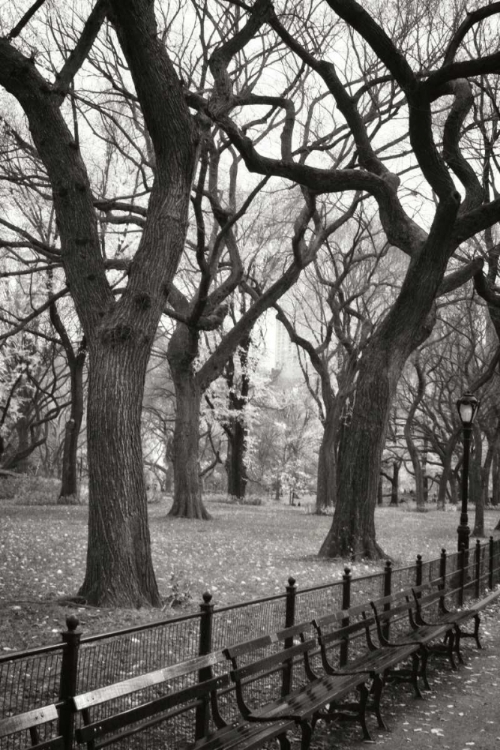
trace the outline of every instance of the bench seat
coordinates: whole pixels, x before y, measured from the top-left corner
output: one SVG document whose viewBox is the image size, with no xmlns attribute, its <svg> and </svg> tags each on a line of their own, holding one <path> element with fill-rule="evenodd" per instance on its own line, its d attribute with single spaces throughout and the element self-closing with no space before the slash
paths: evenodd
<svg viewBox="0 0 500 750">
<path fill-rule="evenodd" d="M 420 664 L 420 674 L 426 688 L 430 689 L 427 674 L 427 665 L 429 654 L 443 656 L 447 658 L 453 670 L 458 669 L 454 658 L 458 648 L 454 624 L 449 622 L 425 623 L 421 620 L 412 589 L 398 592 L 371 602 L 371 606 L 374 613 L 379 641 L 383 647 L 398 648 L 404 645 L 414 645 L 419 648 Z M 388 632 L 398 622 L 402 627 L 402 632 L 390 638 Z"/>
<path fill-rule="evenodd" d="M 0 719 L 0 741 L 4 738 L 29 732 L 31 742 L 29 746 L 31 750 L 63 750 L 64 746 L 64 742 L 62 736 L 56 736 L 51 738 L 41 739 L 39 731 L 42 726 L 51 722 L 58 721 L 58 712 L 55 704 L 51 704 L 14 716 Z M 18 747 L 19 738 L 15 739 L 13 737 L 13 741 Z"/>
</svg>

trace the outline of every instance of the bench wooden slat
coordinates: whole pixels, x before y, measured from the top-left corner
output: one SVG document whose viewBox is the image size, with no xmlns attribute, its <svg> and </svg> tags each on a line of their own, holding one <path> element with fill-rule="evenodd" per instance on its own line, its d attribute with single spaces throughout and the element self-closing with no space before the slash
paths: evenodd
<svg viewBox="0 0 500 750">
<path fill-rule="evenodd" d="M 343 610 L 338 610 L 333 613 L 327 614 L 317 618 L 315 618 L 315 622 L 321 627 L 329 626 L 335 622 L 340 622 L 345 619 L 352 619 L 357 617 L 363 613 L 370 610 L 369 602 L 365 602 L 364 604 L 359 605 Z"/>
<path fill-rule="evenodd" d="M 223 662 L 227 659 L 221 650 L 202 657 L 198 657 L 135 677 L 73 697 L 73 700 L 76 710 L 82 710 L 101 703 L 136 692 L 143 689 L 180 677 L 209 666 Z"/>
<path fill-rule="evenodd" d="M 267 634 L 258 638 L 238 643 L 228 648 L 224 649 L 224 654 L 231 659 L 254 650 L 267 647 L 279 641 L 277 632 L 272 634 Z"/>
<path fill-rule="evenodd" d="M 375 622 L 374 616 L 363 620 L 359 620 L 330 632 L 325 633 L 321 627 L 319 621 L 314 620 L 315 626 L 319 630 L 321 630 L 321 639 L 325 645 L 327 644 L 331 645 L 335 641 L 341 641 L 353 634 L 366 632 Z"/>
<path fill-rule="evenodd" d="M 64 738 L 60 736 L 55 738 L 42 741 L 33 746 L 31 746 L 26 750 L 63 750 L 64 746 Z"/>
<path fill-rule="evenodd" d="M 252 675 L 279 664 L 287 662 L 299 655 L 307 652 L 317 647 L 317 642 L 315 638 L 304 642 L 257 660 L 250 664 L 235 668 L 230 673 L 232 678 L 236 681 L 240 680 L 248 676 Z"/>
<path fill-rule="evenodd" d="M 295 727 L 295 721 L 277 721 L 269 726 L 248 723 L 227 727 L 217 732 L 212 736 L 204 738 L 189 746 L 189 750 L 227 750 L 232 750 L 232 748 L 241 748 L 242 743 L 245 741 L 249 743 L 248 747 L 256 747 L 261 745 L 267 739 L 271 739 L 287 732 Z"/>
<path fill-rule="evenodd" d="M 16 716 L 8 717 L 0 720 L 0 738 L 58 719 L 58 713 L 56 707 L 52 704 L 20 714 Z"/>
<path fill-rule="evenodd" d="M 87 742 L 125 727 L 136 722 L 158 715 L 158 722 L 163 720 L 162 714 L 168 710 L 184 703 L 186 711 L 199 704 L 198 699 L 209 694 L 213 691 L 230 685 L 230 674 L 224 674 L 155 699 L 150 701 L 114 714 L 104 719 L 100 719 L 77 730 L 76 734 L 78 742 Z M 189 701 L 197 701 L 191 705 Z"/>
</svg>

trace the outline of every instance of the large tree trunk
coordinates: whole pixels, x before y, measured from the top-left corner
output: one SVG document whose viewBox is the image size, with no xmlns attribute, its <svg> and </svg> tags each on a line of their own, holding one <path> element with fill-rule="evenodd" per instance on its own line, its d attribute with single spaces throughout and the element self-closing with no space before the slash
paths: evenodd
<svg viewBox="0 0 500 750">
<path fill-rule="evenodd" d="M 400 352 L 379 345 L 372 339 L 361 362 L 351 424 L 342 431 L 338 456 L 338 499 L 335 509 L 332 526 L 319 552 L 320 556 L 359 559 L 364 557 L 377 558 L 384 556 L 376 541 L 375 532 L 374 513 L 376 504 L 381 460 L 390 408 L 402 367 L 403 362 L 398 363 Z"/>
<path fill-rule="evenodd" d="M 320 549 L 320 556 L 359 559 L 365 557 L 375 559 L 385 556 L 376 541 L 374 517 L 381 461 L 391 406 L 403 367 L 410 353 L 426 339 L 432 330 L 435 320 L 433 305 L 434 298 L 444 273 L 447 255 L 445 255 L 446 242 L 444 236 L 440 243 L 432 243 L 433 256 L 422 251 L 416 261 L 410 265 L 398 299 L 365 349 L 359 368 L 351 426 L 343 432 L 338 455 L 338 497 L 331 528 Z M 444 212 L 447 208 L 441 204 L 440 209 Z"/>
<path fill-rule="evenodd" d="M 224 371 L 224 375 L 228 388 L 229 393 L 228 400 L 231 416 L 224 428 L 228 439 L 228 452 L 226 466 L 228 484 L 227 489 L 230 496 L 240 499 L 245 497 L 248 479 L 246 463 L 247 439 L 248 432 L 245 409 L 248 399 L 250 388 L 250 378 L 248 370 L 248 355 L 251 344 L 251 334 L 249 331 L 242 339 L 238 351 L 238 357 L 240 365 L 240 379 L 236 379 L 235 360 L 236 354 L 228 358 Z"/>
<path fill-rule="evenodd" d="M 233 419 L 230 428 L 227 432 L 228 442 L 228 453 L 226 466 L 228 482 L 227 487 L 228 495 L 241 499 L 245 497 L 248 479 L 245 461 L 246 451 L 246 443 L 247 431 L 245 425 L 238 419 Z"/>
<path fill-rule="evenodd" d="M 492 505 L 497 508 L 500 504 L 500 443 L 496 443 L 494 451 L 492 469 Z"/>
<path fill-rule="evenodd" d="M 198 352 L 198 333 L 179 323 L 169 343 L 167 355 L 176 396 L 176 411 L 173 446 L 174 501 L 169 516 L 208 520 L 210 516 L 202 501 L 199 471 L 199 435 L 201 390 L 193 365 Z"/>
<path fill-rule="evenodd" d="M 391 494 L 390 505 L 397 507 L 399 504 L 399 474 L 401 466 L 401 461 L 393 461 L 393 474 L 391 484 Z"/>
<path fill-rule="evenodd" d="M 439 481 L 437 503 L 437 509 L 444 509 L 445 507 L 447 487 L 452 478 L 452 462 L 454 449 L 460 433 L 460 429 L 456 429 L 451 435 L 441 456 L 443 470 Z"/>
<path fill-rule="evenodd" d="M 424 506 L 428 503 L 429 495 L 429 478 L 427 475 L 427 459 L 429 447 L 428 442 L 428 438 L 424 436 L 423 445 L 422 462 L 421 460 L 422 468 L 423 490 L 423 500 Z"/>
<path fill-rule="evenodd" d="M 475 447 L 473 457 L 472 455 L 471 469 L 469 477 L 470 499 L 475 505 L 475 518 L 472 536 L 477 537 L 484 537 L 484 495 L 482 485 L 482 447 L 481 432 L 475 424 L 474 433 L 474 441 Z"/>
<path fill-rule="evenodd" d="M 425 380 L 424 375 L 418 360 L 415 366 L 418 379 L 418 386 L 410 408 L 404 429 L 404 434 L 409 454 L 412 462 L 415 478 L 415 487 L 416 505 L 417 511 L 422 512 L 426 510 L 425 504 L 426 500 L 426 490 L 424 478 L 424 467 L 417 447 L 414 441 L 412 433 L 413 421 L 418 407 L 424 395 L 425 389 Z"/>
<path fill-rule="evenodd" d="M 68 362 L 70 366 L 71 388 L 71 404 L 70 417 L 66 423 L 63 450 L 61 490 L 57 504 L 70 504 L 76 502 L 78 487 L 78 470 L 77 461 L 78 443 L 84 411 L 83 384 L 83 371 L 85 359 L 85 350 L 81 350 L 72 362 Z"/>
<path fill-rule="evenodd" d="M 147 345 L 135 345 L 131 340 L 119 343 L 94 343 L 89 346 L 90 367 L 87 422 L 89 477 L 89 539 L 86 575 L 79 594 L 90 603 L 108 606 L 159 606 L 161 602 L 152 566 L 150 539 L 147 515 L 147 502 L 142 463 L 141 422 L 142 398 L 149 349 Z"/>
<path fill-rule="evenodd" d="M 398 298 L 365 349 L 359 367 L 351 425 L 344 431 L 338 455 L 338 498 L 331 528 L 318 554 L 326 557 L 379 558 L 384 554 L 376 541 L 374 516 L 382 455 L 392 402 L 403 367 L 408 357 L 429 335 L 435 323 L 434 301 L 444 275 L 450 252 L 449 235 L 459 204 L 459 196 L 455 193 L 439 204 L 429 238 L 409 267 Z"/>
<path fill-rule="evenodd" d="M 337 459 L 336 454 L 338 425 L 334 408 L 327 408 L 325 418 L 323 424 L 323 432 L 319 451 L 317 477 L 316 513 L 321 514 L 326 508 L 334 506 L 336 501 L 337 481 L 337 473 L 336 469 Z"/>
<path fill-rule="evenodd" d="M 152 567 L 143 472 L 140 428 L 145 372 L 154 336 L 185 244 L 191 186 L 196 157 L 197 135 L 176 70 L 158 33 L 153 4 L 147 0 L 112 0 L 96 4 L 77 46 L 76 67 L 58 93 L 6 37 L 0 38 L 0 82 L 18 101 L 28 117 L 30 132 L 51 184 L 65 274 L 89 348 L 88 443 L 89 475 L 89 535 L 86 576 L 80 592 L 91 604 L 131 606 L 160 603 Z M 67 89 L 106 17 L 111 20 L 127 60 L 146 128 L 153 146 L 155 175 L 140 243 L 129 265 L 127 287 L 117 299 L 107 278 L 90 180 L 78 146 L 63 117 L 61 106 Z"/>
</svg>

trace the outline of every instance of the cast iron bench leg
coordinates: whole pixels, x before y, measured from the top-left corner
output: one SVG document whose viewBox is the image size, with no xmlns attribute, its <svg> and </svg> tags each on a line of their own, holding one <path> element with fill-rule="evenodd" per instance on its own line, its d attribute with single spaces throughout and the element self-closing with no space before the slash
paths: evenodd
<svg viewBox="0 0 500 750">
<path fill-rule="evenodd" d="M 455 649 L 454 649 L 460 664 L 465 664 L 461 653 L 460 646 L 461 634 L 460 627 L 456 624 L 454 629 L 455 645 Z"/>
<path fill-rule="evenodd" d="M 474 625 L 474 637 L 476 641 L 476 643 L 479 649 L 483 649 L 479 639 L 479 635 L 480 617 L 477 613 L 474 617 L 475 624 Z"/>
<path fill-rule="evenodd" d="M 420 671 L 426 689 L 431 690 L 427 678 L 427 672 L 426 670 L 428 654 L 427 649 L 424 647 L 420 649 L 420 659 L 416 652 L 412 654 L 412 682 L 415 692 L 416 697 L 422 699 L 423 697 L 418 684 L 418 676 Z M 419 671 L 419 661 L 421 666 Z"/>
<path fill-rule="evenodd" d="M 456 671 L 457 667 L 454 657 L 455 645 L 455 635 L 452 631 L 448 640 L 448 656 L 452 669 Z"/>
<path fill-rule="evenodd" d="M 280 750 L 291 750 L 291 747 L 290 742 L 286 734 L 283 734 L 278 736 L 278 740 L 280 745 Z"/>
<path fill-rule="evenodd" d="M 380 710 L 380 702 L 384 684 L 381 676 L 377 674 L 374 678 L 372 686 L 371 691 L 373 695 L 373 709 L 375 713 L 379 727 L 386 730 L 388 729 L 382 717 Z"/>
<path fill-rule="evenodd" d="M 373 741 L 367 727 L 366 722 L 366 708 L 368 700 L 369 692 L 365 684 L 359 685 L 357 689 L 360 693 L 359 712 L 359 719 L 361 726 L 364 740 Z"/>
<path fill-rule="evenodd" d="M 301 746 L 301 750 L 309 750 L 313 734 L 313 729 L 309 721 L 304 720 L 300 722 L 300 726 L 302 733 Z"/>
</svg>

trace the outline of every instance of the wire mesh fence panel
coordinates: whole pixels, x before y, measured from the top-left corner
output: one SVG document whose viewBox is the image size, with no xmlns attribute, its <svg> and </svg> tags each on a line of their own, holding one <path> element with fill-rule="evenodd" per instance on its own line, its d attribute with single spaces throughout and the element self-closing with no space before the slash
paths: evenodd
<svg viewBox="0 0 500 750">
<path fill-rule="evenodd" d="M 493 586 L 500 584 L 500 539 L 496 539 L 493 543 L 493 557 L 492 572 Z"/>
<path fill-rule="evenodd" d="M 270 598 L 232 607 L 226 607 L 214 610 L 212 622 L 212 644 L 214 651 L 257 637 L 262 634 L 279 631 L 285 628 L 286 596 Z"/>
<path fill-rule="evenodd" d="M 391 576 L 391 590 L 395 592 L 409 589 L 416 585 L 416 565 L 393 569 Z"/>
<path fill-rule="evenodd" d="M 338 582 L 332 585 L 318 587 L 297 592 L 295 606 L 295 618 L 297 622 L 309 621 L 328 613 L 342 608 L 342 582 Z"/>
<path fill-rule="evenodd" d="M 351 582 L 351 606 L 356 606 L 365 602 L 379 598 L 384 595 L 384 573 L 380 573 L 360 578 L 353 578 Z"/>
<path fill-rule="evenodd" d="M 427 561 L 422 563 L 422 583 L 424 583 L 436 580 L 440 577 L 441 567 L 441 559 L 439 558 L 433 559 L 435 560 Z"/>
<path fill-rule="evenodd" d="M 20 659 L 4 660 L 0 661 L 0 718 L 22 713 L 57 701 L 59 695 L 59 691 L 63 646 L 55 650 Z"/>
<path fill-rule="evenodd" d="M 94 689 L 185 660 L 198 655 L 200 623 L 200 614 L 165 623 L 160 626 L 124 634 L 117 633 L 114 637 L 103 639 L 83 639 L 80 649 L 77 688 L 78 693 L 86 692 Z"/>
<path fill-rule="evenodd" d="M 459 552 L 448 554 L 446 560 L 446 579 L 445 583 L 446 587 L 451 593 L 447 596 L 446 601 L 447 605 L 454 607 L 458 606 L 460 602 L 460 582 L 459 559 Z"/>
<path fill-rule="evenodd" d="M 489 543 L 480 546 L 479 565 L 478 578 L 478 594 L 481 595 L 489 586 Z"/>
</svg>

